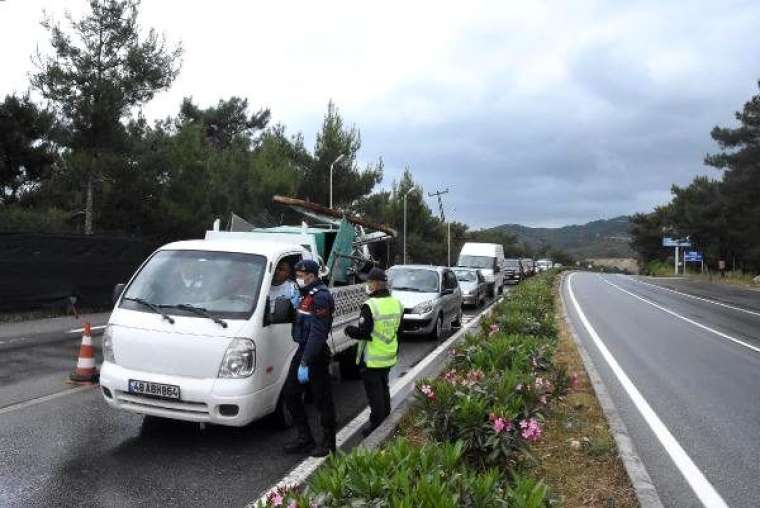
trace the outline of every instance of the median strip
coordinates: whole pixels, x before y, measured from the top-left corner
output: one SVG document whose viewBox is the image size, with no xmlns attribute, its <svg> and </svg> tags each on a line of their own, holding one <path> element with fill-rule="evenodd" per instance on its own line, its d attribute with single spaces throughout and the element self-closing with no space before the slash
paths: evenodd
<svg viewBox="0 0 760 508">
<path fill-rule="evenodd" d="M 598 486 L 592 501 L 617 506 L 638 506 L 630 484 L 604 425 L 573 427 L 571 434 L 559 430 L 574 417 L 572 425 L 589 421 L 583 412 L 570 407 L 585 378 L 582 372 L 571 376 L 567 369 L 567 342 L 560 343 L 557 332 L 555 275 L 552 271 L 525 281 L 459 339 L 452 338 L 435 351 L 449 357 L 432 368 L 414 368 L 404 385 L 394 386 L 393 392 L 402 403 L 384 425 L 353 451 L 328 458 L 305 482 L 281 482 L 253 506 L 420 506 L 482 506 L 549 507 L 563 502 L 570 506 L 584 504 L 585 494 L 569 488 L 567 483 Z M 612 463 L 614 473 L 598 472 Z M 415 396 L 403 397 L 406 386 Z M 568 435 L 578 436 L 577 440 L 564 441 Z M 555 352 L 564 359 L 555 362 Z"/>
</svg>

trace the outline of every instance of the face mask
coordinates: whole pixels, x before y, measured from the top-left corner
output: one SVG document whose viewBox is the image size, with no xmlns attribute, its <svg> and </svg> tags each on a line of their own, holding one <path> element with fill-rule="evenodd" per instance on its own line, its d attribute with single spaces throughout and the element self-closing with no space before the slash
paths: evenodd
<svg viewBox="0 0 760 508">
<path fill-rule="evenodd" d="M 364 288 L 367 295 L 371 295 L 373 291 L 371 286 L 369 284 L 365 284 Z"/>
<path fill-rule="evenodd" d="M 299 288 L 304 288 L 306 285 L 305 280 L 301 278 L 297 278 L 296 281 L 297 284 Z"/>
</svg>

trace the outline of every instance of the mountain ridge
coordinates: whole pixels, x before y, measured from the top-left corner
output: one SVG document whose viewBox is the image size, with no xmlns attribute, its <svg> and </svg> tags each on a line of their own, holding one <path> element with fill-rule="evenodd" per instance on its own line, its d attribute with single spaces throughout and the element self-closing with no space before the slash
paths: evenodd
<svg viewBox="0 0 760 508">
<path fill-rule="evenodd" d="M 563 250 L 577 259 L 601 257 L 615 258 L 630 257 L 636 257 L 630 246 L 630 218 L 624 215 L 608 219 L 602 219 L 591 221 L 585 224 L 577 224 L 554 228 L 535 228 L 518 224 L 503 224 L 490 229 L 504 231 L 516 236 L 518 241 L 522 242 L 534 249 L 545 247 Z"/>
</svg>

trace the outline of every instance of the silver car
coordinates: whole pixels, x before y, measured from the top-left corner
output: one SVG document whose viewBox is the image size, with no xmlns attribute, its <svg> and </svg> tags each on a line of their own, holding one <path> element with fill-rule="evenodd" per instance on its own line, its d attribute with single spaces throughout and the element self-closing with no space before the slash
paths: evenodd
<svg viewBox="0 0 760 508">
<path fill-rule="evenodd" d="M 454 267 L 453 270 L 457 278 L 462 294 L 462 304 L 478 307 L 487 299 L 489 292 L 489 284 L 479 269 L 472 268 Z"/>
<path fill-rule="evenodd" d="M 398 265 L 389 269 L 387 273 L 392 295 L 401 301 L 404 306 L 402 329 L 405 334 L 430 336 L 434 341 L 442 338 L 444 329 L 458 328 L 462 324 L 462 293 L 455 274 L 450 268 L 424 265 Z"/>
</svg>

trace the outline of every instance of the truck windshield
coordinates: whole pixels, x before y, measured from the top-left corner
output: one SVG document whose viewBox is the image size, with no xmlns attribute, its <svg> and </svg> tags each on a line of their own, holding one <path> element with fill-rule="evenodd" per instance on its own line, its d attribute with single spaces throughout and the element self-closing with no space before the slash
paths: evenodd
<svg viewBox="0 0 760 508">
<path fill-rule="evenodd" d="M 468 282 L 473 282 L 477 280 L 476 272 L 468 270 L 454 270 L 456 276 L 459 281 Z"/>
<path fill-rule="evenodd" d="M 507 259 L 505 262 L 505 266 L 509 267 L 510 268 L 519 268 L 520 266 L 520 261 L 516 259 Z"/>
<path fill-rule="evenodd" d="M 438 292 L 438 284 L 439 276 L 437 271 L 422 269 L 399 268 L 388 271 L 389 284 L 391 289 L 400 291 L 404 290 L 408 291 L 427 292 Z"/>
<path fill-rule="evenodd" d="M 120 308 L 148 312 L 147 306 L 138 304 L 134 299 L 146 302 L 159 307 L 167 313 L 192 316 L 200 315 L 190 307 L 202 309 L 212 318 L 247 319 L 254 312 L 266 266 L 266 258 L 258 255 L 224 252 L 180 250 L 166 250 L 158 252 L 149 259 L 126 290 Z"/>
<path fill-rule="evenodd" d="M 459 266 L 487 269 L 494 269 L 495 260 L 493 257 L 483 256 L 461 255 L 458 262 Z"/>
</svg>

